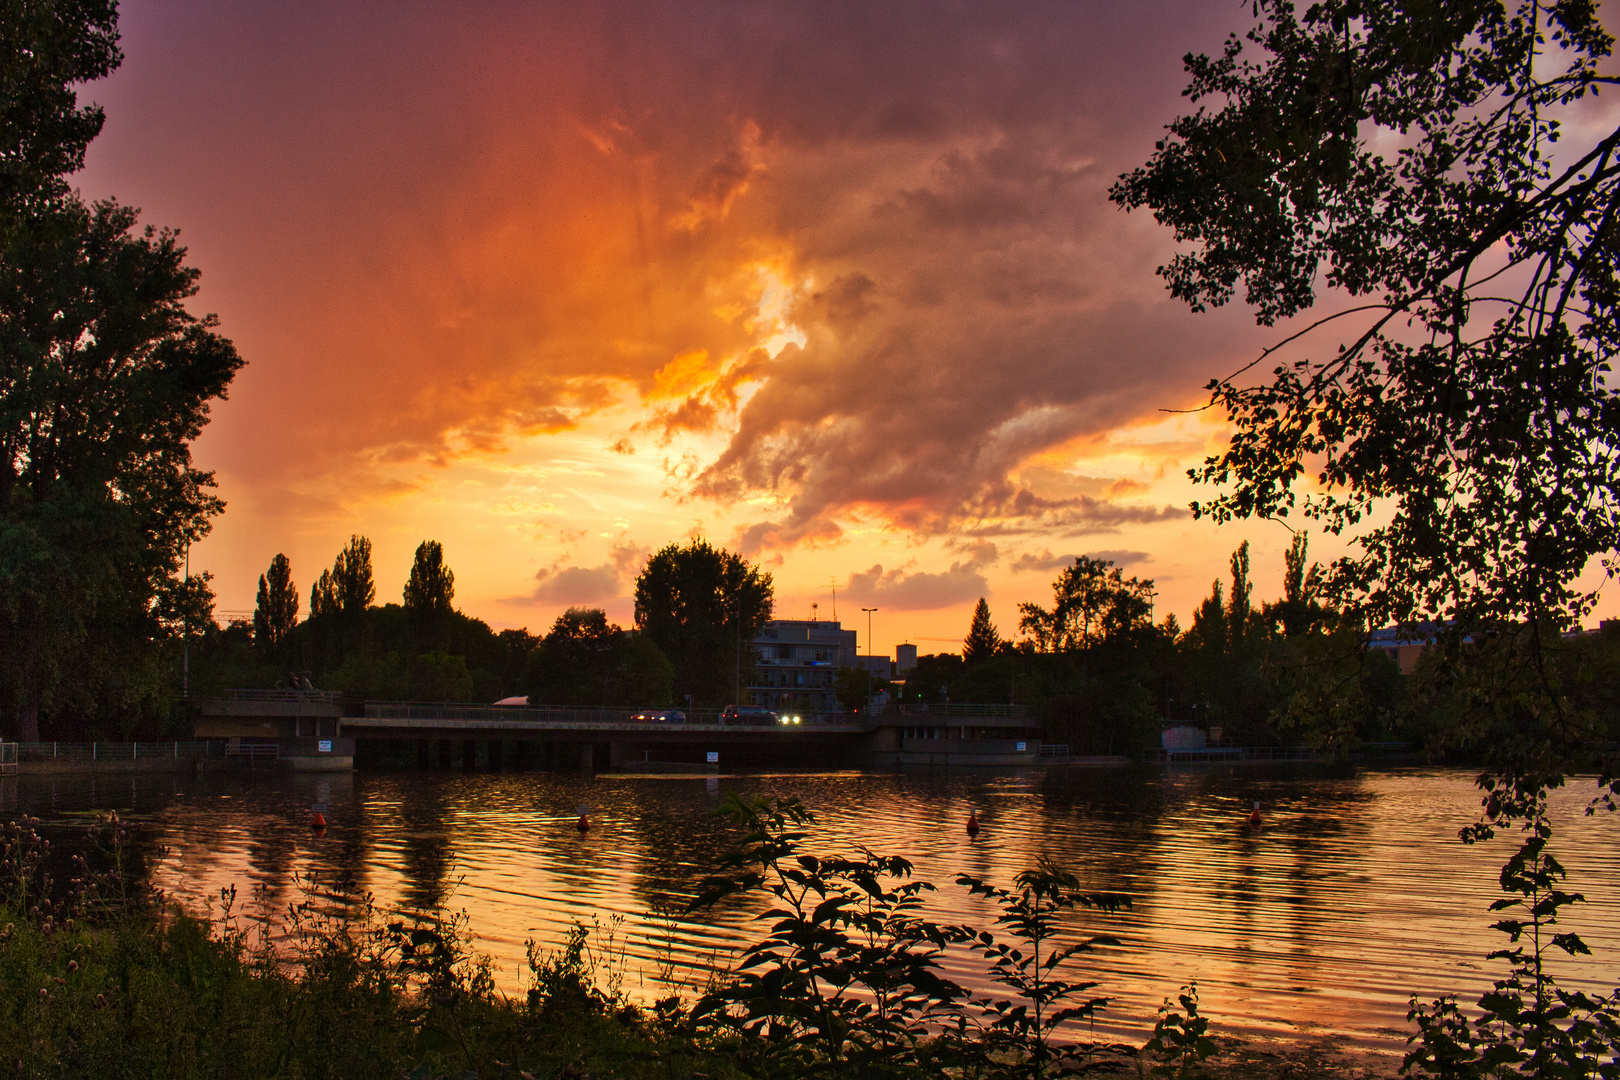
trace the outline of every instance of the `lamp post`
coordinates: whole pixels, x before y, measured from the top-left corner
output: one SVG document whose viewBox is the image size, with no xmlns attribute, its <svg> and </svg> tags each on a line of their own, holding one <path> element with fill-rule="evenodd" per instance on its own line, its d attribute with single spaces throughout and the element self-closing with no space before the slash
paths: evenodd
<svg viewBox="0 0 1620 1080">
<path fill-rule="evenodd" d="M 869 715 L 871 710 L 872 690 L 872 675 L 870 665 L 870 659 L 875 655 L 875 651 L 872 638 L 872 615 L 878 609 L 874 607 L 860 609 L 868 614 L 868 643 L 869 653 L 866 665 L 868 689 L 867 702 Z"/>
</svg>

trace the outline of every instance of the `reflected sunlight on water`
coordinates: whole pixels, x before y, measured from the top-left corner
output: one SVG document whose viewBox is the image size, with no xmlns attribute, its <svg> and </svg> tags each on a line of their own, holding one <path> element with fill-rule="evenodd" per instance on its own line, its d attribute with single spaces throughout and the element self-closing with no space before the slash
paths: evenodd
<svg viewBox="0 0 1620 1080">
<path fill-rule="evenodd" d="M 463 907 L 508 990 L 521 988 L 525 939 L 556 945 L 574 921 L 623 919 L 616 934 L 627 990 L 650 998 L 669 992 L 662 975 L 695 988 L 706 969 L 752 939 L 758 904 L 687 915 L 684 902 L 730 840 L 729 827 L 710 814 L 723 789 L 799 796 L 819 817 L 807 850 L 823 853 L 863 846 L 912 859 L 918 878 L 936 883 L 930 907 L 936 920 L 989 926 L 994 912 L 953 883 L 962 871 L 1003 884 L 1044 853 L 1076 872 L 1088 888 L 1132 894 L 1135 908 L 1116 916 L 1085 915 L 1078 928 L 1120 936 L 1124 947 L 1082 959 L 1116 1001 L 1099 1029 L 1141 1036 L 1161 998 L 1196 978 L 1206 1011 L 1224 1033 L 1260 1035 L 1343 1035 L 1354 1044 L 1399 1050 L 1408 995 L 1477 994 L 1496 972 L 1482 957 L 1500 942 L 1485 914 L 1509 840 L 1467 848 L 1455 838 L 1478 804 L 1469 773 L 1447 770 L 1356 771 L 1344 767 L 1279 765 L 971 773 L 760 775 L 723 778 L 422 773 L 315 776 L 229 776 L 113 778 L 19 778 L 8 800 L 37 811 L 133 806 L 169 849 L 157 876 L 170 895 L 198 907 L 225 885 L 263 886 L 277 910 L 299 898 L 292 876 L 350 874 L 383 905 Z M 1620 821 L 1583 815 L 1585 789 L 1557 792 L 1555 849 L 1588 901 L 1570 920 L 1598 954 L 1571 973 L 1570 983 L 1608 990 L 1620 979 Z M 311 803 L 326 802 L 327 831 L 317 838 L 305 826 Z M 957 957 L 947 968 L 958 979 L 978 982 L 972 957 Z M 1251 802 L 1263 804 L 1263 828 L 1241 827 Z M 590 805 L 592 828 L 582 835 L 575 826 L 579 805 Z M 964 834 L 970 806 L 984 825 L 976 841 Z"/>
</svg>

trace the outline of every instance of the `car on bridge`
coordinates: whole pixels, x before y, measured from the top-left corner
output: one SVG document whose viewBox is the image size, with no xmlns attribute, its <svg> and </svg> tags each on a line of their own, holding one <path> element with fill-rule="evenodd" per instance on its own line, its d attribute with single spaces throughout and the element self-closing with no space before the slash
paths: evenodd
<svg viewBox="0 0 1620 1080">
<path fill-rule="evenodd" d="M 665 723 L 683 723 L 687 722 L 687 716 L 683 711 L 675 709 L 641 711 L 630 717 L 631 721 L 636 722 Z"/>
<path fill-rule="evenodd" d="M 781 723 L 781 717 L 774 711 L 763 707 L 747 705 L 730 705 L 721 713 L 721 724 L 767 725 Z"/>
</svg>

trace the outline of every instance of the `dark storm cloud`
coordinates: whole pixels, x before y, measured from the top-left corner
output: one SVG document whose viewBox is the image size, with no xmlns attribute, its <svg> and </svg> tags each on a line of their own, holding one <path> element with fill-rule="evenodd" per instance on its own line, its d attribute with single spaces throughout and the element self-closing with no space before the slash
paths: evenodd
<svg viewBox="0 0 1620 1080">
<path fill-rule="evenodd" d="M 722 431 L 730 444 L 698 473 L 694 492 L 726 501 L 771 492 L 788 510 L 743 532 L 751 549 L 837 541 L 850 514 L 920 533 L 1088 532 L 1174 516 L 1163 508 L 1060 498 L 1017 479 L 1022 462 L 1184 402 L 1240 350 L 1242 317 L 1193 318 L 1165 299 L 1153 271 L 1168 249 L 1152 222 L 1119 214 L 1104 198 L 1111 177 L 1143 159 L 1179 101 L 1181 53 L 1217 47 L 1238 13 L 1193 3 L 958 2 L 730 3 L 261 4 L 215 0 L 127 10 L 128 69 L 100 94 L 112 118 L 91 179 L 116 191 L 130 177 L 173 196 L 203 239 L 210 283 L 251 361 L 216 437 L 232 474 L 273 487 L 304 477 L 368 476 L 354 463 L 435 462 L 498 452 L 513 435 L 568 430 L 611 402 L 627 383 L 650 396 L 646 424 L 665 433 Z M 763 362 L 743 319 L 720 314 L 762 259 L 809 287 L 791 314 L 806 340 Z M 698 349 L 731 372 L 707 392 L 654 401 L 655 375 L 675 357 Z M 607 567 L 562 569 L 540 587 L 559 600 L 608 589 Z"/>
</svg>

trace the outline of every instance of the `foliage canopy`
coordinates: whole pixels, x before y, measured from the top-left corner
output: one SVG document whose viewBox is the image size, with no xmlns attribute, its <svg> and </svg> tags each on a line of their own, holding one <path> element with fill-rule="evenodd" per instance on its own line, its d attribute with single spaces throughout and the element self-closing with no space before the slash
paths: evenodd
<svg viewBox="0 0 1620 1080">
<path fill-rule="evenodd" d="M 1352 550 L 1320 578 L 1321 594 L 1353 626 L 1435 624 L 1449 671 L 1447 738 L 1487 747 L 1495 777 L 1486 812 L 1493 821 L 1533 816 L 1539 790 L 1604 759 L 1604 729 L 1592 716 L 1571 708 L 1553 656 L 1595 603 L 1596 591 L 1579 580 L 1587 565 L 1620 547 L 1620 401 L 1609 384 L 1620 296 L 1620 135 L 1591 100 L 1616 78 L 1600 69 L 1614 42 L 1586 0 L 1428 4 L 1395 0 L 1325 0 L 1300 11 L 1284 0 L 1259 0 L 1255 28 L 1229 39 L 1220 57 L 1187 56 L 1194 113 L 1175 119 L 1148 164 L 1120 178 L 1110 196 L 1126 208 L 1147 207 L 1187 246 L 1160 270 L 1172 292 L 1198 310 L 1244 296 L 1263 326 L 1293 319 L 1286 336 L 1257 360 L 1292 355 L 1261 385 L 1245 385 L 1243 371 L 1208 386 L 1235 428 L 1227 447 L 1191 475 L 1223 490 L 1194 509 L 1213 518 L 1302 516 L 1351 539 Z M 1328 314 L 1308 318 L 1322 291 L 1331 299 Z"/>
<path fill-rule="evenodd" d="M 1147 207 L 1188 246 L 1160 269 L 1172 292 L 1199 311 L 1242 294 L 1264 326 L 1302 315 L 1328 291 L 1333 309 L 1274 347 L 1294 346 L 1330 326 L 1348 326 L 1335 349 L 1309 348 L 1257 387 L 1241 384 L 1242 373 L 1209 385 L 1236 427 L 1229 446 L 1193 474 L 1228 489 L 1195 509 L 1216 518 L 1303 515 L 1353 537 L 1359 553 L 1334 565 L 1325 586 L 1372 625 L 1440 617 L 1473 627 L 1506 621 L 1564 630 L 1590 611 L 1594 595 L 1575 581 L 1590 560 L 1618 546 L 1620 521 L 1611 492 L 1620 472 L 1620 405 L 1605 380 L 1614 351 L 1620 130 L 1594 125 L 1588 98 L 1614 79 L 1598 70 L 1613 43 L 1587 2 L 1427 4 L 1374 0 L 1325 0 L 1300 13 L 1288 2 L 1261 0 L 1259 27 L 1229 39 L 1220 57 L 1187 56 L 1194 113 L 1175 119 L 1148 164 L 1120 178 L 1110 195 L 1125 208 Z"/>
<path fill-rule="evenodd" d="M 635 591 L 635 625 L 674 664 L 674 692 L 708 705 L 724 703 L 732 697 L 739 670 L 746 672 L 754 663 L 753 642 L 773 612 L 772 578 L 739 555 L 712 546 L 700 537 L 683 546 L 671 543 L 650 556 L 637 580 Z"/>
</svg>

